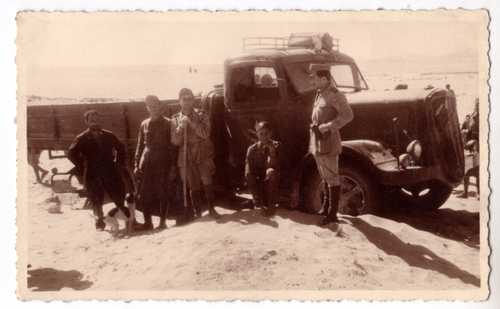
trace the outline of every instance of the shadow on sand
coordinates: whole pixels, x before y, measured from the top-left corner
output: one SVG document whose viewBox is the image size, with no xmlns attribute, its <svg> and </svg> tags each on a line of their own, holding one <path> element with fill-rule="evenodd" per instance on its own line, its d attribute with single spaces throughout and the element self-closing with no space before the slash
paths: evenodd
<svg viewBox="0 0 500 309">
<path fill-rule="evenodd" d="M 478 212 L 471 212 L 464 210 L 455 210 L 447 208 L 443 208 L 432 211 L 421 211 L 409 209 L 396 208 L 385 211 L 378 215 L 384 218 L 407 224 L 416 229 L 432 233 L 438 236 L 461 242 L 470 247 L 475 248 L 479 248 L 480 240 L 479 242 L 480 220 Z"/>
<path fill-rule="evenodd" d="M 391 232 L 379 227 L 376 227 L 359 218 L 348 218 L 356 229 L 357 229 L 372 243 L 386 254 L 396 256 L 404 260 L 408 265 L 438 272 L 452 279 L 458 279 L 467 284 L 471 284 L 480 288 L 480 279 L 472 274 L 459 268 L 450 262 L 438 256 L 433 252 L 424 246 L 412 244 L 404 242 Z"/>
<path fill-rule="evenodd" d="M 242 210 L 227 214 L 222 214 L 220 218 L 214 221 L 219 224 L 224 224 L 230 222 L 235 222 L 239 223 L 243 225 L 256 224 L 260 224 L 269 226 L 274 228 L 278 228 L 279 224 L 270 217 L 263 216 L 260 212 L 260 210 Z"/>
<path fill-rule="evenodd" d="M 28 270 L 28 275 L 27 282 L 28 288 L 33 288 L 34 291 L 58 291 L 64 288 L 70 288 L 76 290 L 84 290 L 90 287 L 93 283 L 90 281 L 82 280 L 83 276 L 81 272 L 74 270 L 64 271 L 51 268 L 37 268 L 39 269 Z"/>
</svg>

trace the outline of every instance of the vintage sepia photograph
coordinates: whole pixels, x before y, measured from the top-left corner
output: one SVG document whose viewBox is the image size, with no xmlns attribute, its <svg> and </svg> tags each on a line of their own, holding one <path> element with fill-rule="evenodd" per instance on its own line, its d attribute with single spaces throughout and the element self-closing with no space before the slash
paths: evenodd
<svg viewBox="0 0 500 309">
<path fill-rule="evenodd" d="M 488 207 L 489 17 L 487 10 L 378 11 L 372 11 L 110 12 L 18 12 L 17 17 L 17 189 L 17 294 L 20 299 L 64 300 L 93 299 L 287 300 L 382 299 L 483 300 L 489 293 Z"/>
</svg>

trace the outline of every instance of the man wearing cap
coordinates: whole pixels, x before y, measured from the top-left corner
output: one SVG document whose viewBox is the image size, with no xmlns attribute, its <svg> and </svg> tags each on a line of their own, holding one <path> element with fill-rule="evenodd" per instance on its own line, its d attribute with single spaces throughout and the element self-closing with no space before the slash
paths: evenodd
<svg viewBox="0 0 500 309">
<path fill-rule="evenodd" d="M 94 214 L 96 217 L 96 229 L 103 230 L 105 226 L 102 206 L 106 192 L 118 208 L 124 207 L 125 190 L 125 186 L 120 173 L 120 168 L 125 168 L 126 162 L 125 153 L 125 147 L 114 134 L 110 131 L 102 129 L 99 122 L 99 114 L 94 110 L 90 110 L 84 113 L 85 124 L 89 127 L 85 131 L 78 135 L 74 141 L 70 146 L 68 152 L 68 158 L 75 166 L 83 177 L 84 185 L 93 208 Z"/>
<path fill-rule="evenodd" d="M 258 139 L 258 141 L 250 146 L 247 151 L 245 166 L 245 177 L 252 195 L 254 206 L 258 206 L 263 207 L 263 211 L 264 215 L 269 216 L 273 215 L 277 201 L 278 196 L 279 174 L 280 163 L 279 156 L 279 149 L 280 143 L 271 138 L 272 134 L 271 128 L 269 123 L 265 121 L 256 123 L 255 128 Z"/>
<path fill-rule="evenodd" d="M 311 80 L 312 84 L 317 90 L 311 118 L 310 150 L 314 157 L 321 177 L 325 185 L 325 192 L 322 204 L 324 218 L 321 220 L 320 225 L 325 225 L 329 223 L 338 221 L 337 215 L 340 198 L 340 182 L 338 160 L 342 149 L 341 138 L 339 130 L 353 119 L 353 114 L 344 94 L 339 91 L 334 85 L 334 82 L 330 72 L 330 65 L 326 64 L 311 65 L 310 69 L 311 73 Z"/>
<path fill-rule="evenodd" d="M 214 193 L 212 183 L 212 177 L 215 171 L 213 143 L 210 139 L 210 121 L 209 116 L 206 111 L 200 110 L 194 108 L 194 96 L 192 91 L 187 88 L 182 88 L 179 93 L 179 99 L 181 107 L 181 111 L 173 116 L 173 126 L 171 131 L 173 143 L 180 146 L 178 158 L 178 165 L 182 180 L 188 184 L 190 191 L 191 205 L 186 205 L 188 208 L 188 220 L 191 220 L 193 216 L 193 204 L 196 211 L 196 216 L 201 217 L 202 213 L 201 202 L 203 190 L 204 191 L 210 216 L 218 219 L 219 215 L 214 208 Z"/>
</svg>

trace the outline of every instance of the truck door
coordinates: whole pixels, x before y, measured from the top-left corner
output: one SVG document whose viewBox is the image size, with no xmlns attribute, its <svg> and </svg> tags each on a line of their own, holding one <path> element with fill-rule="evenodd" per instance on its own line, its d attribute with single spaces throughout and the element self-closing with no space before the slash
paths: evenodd
<svg viewBox="0 0 500 309">
<path fill-rule="evenodd" d="M 271 125 L 274 135 L 274 139 L 281 140 L 280 135 L 281 135 L 279 121 L 283 121 L 280 117 L 278 111 L 284 96 L 283 82 L 280 78 L 279 72 L 271 62 L 263 61 L 250 61 L 248 62 L 242 62 L 232 65 L 227 68 L 226 83 L 226 104 L 228 107 L 228 112 L 226 116 L 229 133 L 231 137 L 231 157 L 232 163 L 235 169 L 235 173 L 242 184 L 244 169 L 245 158 L 247 147 L 256 141 L 255 124 L 260 121 L 268 121 Z"/>
</svg>

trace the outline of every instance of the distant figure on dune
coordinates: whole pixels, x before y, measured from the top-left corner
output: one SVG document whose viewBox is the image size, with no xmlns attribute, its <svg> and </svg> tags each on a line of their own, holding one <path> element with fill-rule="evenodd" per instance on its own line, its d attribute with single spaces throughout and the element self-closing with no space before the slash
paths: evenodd
<svg viewBox="0 0 500 309">
<path fill-rule="evenodd" d="M 446 90 L 448 91 L 453 95 L 455 95 L 453 88 L 452 90 L 450 84 L 446 84 Z"/>
</svg>

